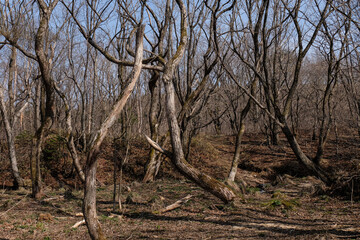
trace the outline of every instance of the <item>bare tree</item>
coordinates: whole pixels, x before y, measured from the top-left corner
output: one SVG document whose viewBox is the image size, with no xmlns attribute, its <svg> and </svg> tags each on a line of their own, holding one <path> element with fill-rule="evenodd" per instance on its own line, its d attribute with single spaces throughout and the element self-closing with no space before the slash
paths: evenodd
<svg viewBox="0 0 360 240">
<path fill-rule="evenodd" d="M 261 52 L 260 45 L 264 44 L 263 40 L 260 39 L 261 35 L 260 30 L 265 28 L 262 24 L 266 25 L 267 18 L 267 13 L 269 6 L 269 1 L 264 1 L 259 2 L 247 1 L 244 3 L 246 6 L 246 12 L 249 19 L 248 26 L 244 26 L 241 28 L 246 28 L 250 33 L 252 41 L 252 52 L 246 54 L 253 58 L 253 65 L 256 71 L 260 71 L 261 56 Z M 253 100 L 249 98 L 245 106 L 241 111 L 240 115 L 238 131 L 236 138 L 235 151 L 228 177 L 227 181 L 230 185 L 234 186 L 235 177 L 237 172 L 238 165 L 240 160 L 241 146 L 242 137 L 245 131 L 245 120 L 253 104 Z M 241 59 L 244 59 L 244 53 L 241 52 L 241 48 L 245 48 L 243 46 L 239 46 L 243 37 L 240 36 L 240 31 L 234 27 L 235 21 L 236 20 L 232 20 L 231 31 L 231 37 L 232 49 L 235 55 Z M 255 97 L 257 86 L 260 78 L 256 75 L 254 75 L 249 84 L 249 90 L 251 95 Z M 232 78 L 236 83 L 237 85 L 241 84 L 239 80 L 243 78 L 244 74 L 241 78 L 240 76 L 236 79 Z M 252 18 L 255 14 L 255 25 L 253 25 Z M 228 72 L 230 71 L 223 61 L 223 64 Z M 237 9 L 233 12 L 239 14 L 239 9 Z M 253 13 L 255 9 L 259 9 L 257 13 Z M 234 76 L 234 74 L 230 74 L 230 76 Z M 236 18 L 236 15 L 231 18 Z M 234 38 L 237 37 L 237 40 Z"/>
<path fill-rule="evenodd" d="M 8 151 L 9 158 L 14 179 L 14 190 L 24 186 L 24 181 L 19 172 L 16 154 L 15 143 L 16 126 L 18 122 L 21 115 L 27 107 L 28 103 L 27 96 L 29 92 L 29 85 L 29 81 L 31 68 L 30 67 L 30 63 L 28 63 L 28 68 L 26 72 L 24 82 L 23 81 L 24 86 L 25 97 L 24 99 L 20 98 L 24 96 L 18 96 L 19 86 L 18 76 L 17 69 L 17 49 L 11 45 L 11 54 L 10 58 L 8 84 L 7 93 L 7 97 L 8 101 L 6 102 L 5 98 L 4 93 L 5 88 L 0 84 L 0 110 L 4 125 L 6 136 L 7 137 Z M 18 104 L 14 104 L 16 100 L 21 102 L 20 107 Z"/>
<path fill-rule="evenodd" d="M 206 190 L 210 192 L 225 202 L 230 202 L 235 199 L 236 195 L 232 190 L 222 183 L 203 173 L 196 169 L 187 162 L 184 155 L 179 124 L 176 112 L 175 95 L 175 91 L 172 79 L 174 75 L 176 68 L 179 64 L 184 54 L 188 38 L 187 33 L 187 16 L 185 5 L 181 0 L 176 0 L 177 3 L 180 9 L 181 13 L 180 41 L 174 54 L 165 64 L 162 79 L 165 88 L 167 117 L 171 139 L 172 152 L 165 151 L 158 145 L 150 139 L 148 138 L 149 143 L 155 148 L 168 156 L 179 171 L 187 177 Z"/>
<path fill-rule="evenodd" d="M 37 130 L 34 139 L 34 145 L 31 160 L 32 165 L 31 170 L 33 183 L 32 188 L 34 197 L 37 198 L 41 197 L 42 193 L 42 188 L 40 166 L 42 146 L 43 144 L 46 131 L 50 129 L 53 122 L 55 109 L 54 84 L 51 74 L 52 62 L 53 54 L 48 54 L 50 47 L 49 42 L 49 24 L 51 15 L 58 2 L 58 0 L 51 1 L 47 3 L 45 1 L 39 0 L 37 3 L 39 14 L 39 25 L 36 31 L 34 42 L 35 42 L 35 55 L 22 46 L 16 41 L 17 39 L 8 32 L 2 32 L 3 35 L 8 43 L 20 50 L 23 54 L 29 58 L 38 62 L 43 86 L 45 91 L 45 95 L 43 95 L 41 103 L 44 103 L 44 107 L 43 116 L 41 120 L 41 124 Z M 24 5 L 25 13 L 32 6 Z M 52 45 L 53 51 L 55 46 L 56 45 Z"/>
<path fill-rule="evenodd" d="M 338 14 L 334 14 L 334 18 L 331 20 L 329 16 L 323 23 L 322 32 L 324 36 L 324 42 L 321 42 L 321 51 L 324 56 L 327 67 L 326 83 L 321 103 L 321 114 L 320 118 L 321 120 L 319 130 L 319 138 L 316 155 L 312 160 L 317 164 L 319 164 L 324 153 L 324 147 L 327 140 L 330 129 L 333 123 L 333 103 L 332 99 L 334 90 L 339 82 L 339 78 L 341 63 L 344 57 L 346 47 L 348 43 L 348 35 L 350 28 L 350 23 L 349 19 L 345 18 Z"/>
</svg>

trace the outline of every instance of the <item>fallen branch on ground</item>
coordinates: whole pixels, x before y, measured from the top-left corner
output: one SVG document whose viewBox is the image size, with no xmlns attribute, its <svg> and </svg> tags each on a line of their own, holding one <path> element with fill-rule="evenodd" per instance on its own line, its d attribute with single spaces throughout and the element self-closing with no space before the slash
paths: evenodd
<svg viewBox="0 0 360 240">
<path fill-rule="evenodd" d="M 162 213 L 170 211 L 175 209 L 179 207 L 189 201 L 189 199 L 193 196 L 191 195 L 187 195 L 187 196 L 166 207 L 160 210 L 159 212 Z"/>
<path fill-rule="evenodd" d="M 84 219 L 74 224 L 71 228 L 78 228 L 80 226 L 85 224 L 85 220 Z"/>
<path fill-rule="evenodd" d="M 4 212 L 0 214 L 0 217 L 4 216 L 6 214 L 11 210 L 21 203 L 25 198 L 26 200 L 27 195 L 28 197 L 28 192 L 21 200 L 16 203 L 10 208 Z"/>
</svg>

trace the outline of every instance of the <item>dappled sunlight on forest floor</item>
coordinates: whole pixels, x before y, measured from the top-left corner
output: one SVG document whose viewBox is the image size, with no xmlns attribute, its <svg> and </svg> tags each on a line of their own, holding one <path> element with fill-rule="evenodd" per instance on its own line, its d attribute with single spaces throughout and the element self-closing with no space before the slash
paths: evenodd
<svg viewBox="0 0 360 240">
<path fill-rule="evenodd" d="M 110 153 L 102 155 L 99 166 L 99 184 L 97 192 L 99 218 L 105 233 L 109 239 L 258 239 L 266 238 L 279 239 L 354 239 L 360 237 L 360 204 L 358 195 L 343 195 L 327 189 L 322 182 L 301 169 L 285 142 L 278 146 L 268 147 L 262 140 L 262 136 L 251 139 L 245 138 L 242 153 L 242 162 L 238 168 L 237 181 L 245 182 L 247 192 L 232 204 L 227 205 L 176 173 L 167 159 L 163 164 L 159 179 L 152 183 L 142 183 L 134 172 L 133 165 L 139 165 L 141 159 L 146 159 L 146 148 L 141 148 L 142 144 L 141 140 L 135 143 L 130 155 L 129 165 L 125 167 L 122 196 L 123 210 L 113 210 L 111 177 L 112 178 Z M 44 198 L 39 201 L 30 198 L 31 188 L 14 191 L 4 185 L 0 191 L 0 239 L 89 239 L 86 226 L 82 225 L 76 228 L 71 228 L 74 224 L 82 220 L 81 211 L 83 191 L 77 186 L 76 190 L 69 185 L 55 184 L 57 180 L 48 176 L 46 181 L 53 182 L 46 188 Z M 196 167 L 220 180 L 224 179 L 230 166 L 233 153 L 234 138 L 227 136 L 201 136 L 194 139 L 190 161 Z M 329 151 L 325 153 L 324 163 L 328 169 L 336 169 L 340 172 L 353 168 L 359 155 L 359 144 L 355 142 L 350 146 L 350 139 L 345 138 L 339 143 L 349 147 L 342 147 L 336 152 L 335 142 L 329 141 Z M 162 209 L 189 194 L 193 195 L 188 202 L 176 209 L 162 213 Z M 313 148 L 313 142 L 302 143 L 310 155 Z M 105 145 L 104 149 L 111 151 L 111 145 Z"/>
</svg>

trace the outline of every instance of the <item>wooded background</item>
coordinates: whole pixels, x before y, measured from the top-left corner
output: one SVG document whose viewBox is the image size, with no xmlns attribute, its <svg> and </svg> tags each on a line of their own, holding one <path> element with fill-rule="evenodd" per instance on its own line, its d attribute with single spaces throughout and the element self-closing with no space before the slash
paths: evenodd
<svg viewBox="0 0 360 240">
<path fill-rule="evenodd" d="M 265 145 L 279 145 L 279 136 L 284 136 L 299 162 L 327 185 L 341 184 L 337 175 L 324 169 L 322 161 L 329 136 L 333 136 L 337 142 L 341 134 L 351 135 L 355 140 L 360 138 L 360 7 L 358 1 L 306 0 L 182 1 L 129 1 L 125 0 L 109 1 L 78 1 L 58 0 L 14 1 L 2 0 L 0 6 L 0 84 L 1 162 L 8 162 L 14 181 L 14 188 L 24 186 L 24 179 L 31 178 L 33 197 L 42 198 L 42 165 L 49 159 L 54 158 L 54 147 L 61 143 L 73 162 L 68 168 L 75 169 L 85 188 L 84 213 L 91 238 L 102 239 L 101 227 L 96 218 L 96 163 L 104 140 L 111 142 L 121 156 L 115 163 L 115 171 L 125 163 L 131 140 L 145 135 L 152 146 L 144 172 L 144 182 L 155 180 L 164 155 L 169 157 L 180 172 L 225 202 L 232 202 L 241 188 L 235 179 L 240 157 L 243 133 L 263 134 Z M 235 154 L 225 184 L 199 171 L 187 162 L 193 137 L 201 133 L 213 135 L 236 135 Z M 316 150 L 309 156 L 304 153 L 298 139 L 309 138 L 318 142 Z M 19 171 L 18 161 L 29 163 L 30 174 Z M 30 147 L 24 156 L 17 153 L 22 147 Z"/>
</svg>

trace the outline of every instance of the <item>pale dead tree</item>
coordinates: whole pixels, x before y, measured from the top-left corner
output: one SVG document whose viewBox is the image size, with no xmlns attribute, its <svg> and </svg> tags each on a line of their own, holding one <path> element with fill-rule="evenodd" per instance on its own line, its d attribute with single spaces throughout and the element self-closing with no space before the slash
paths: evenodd
<svg viewBox="0 0 360 240">
<path fill-rule="evenodd" d="M 183 69 L 178 68 L 174 83 L 176 94 L 181 105 L 181 109 L 177 118 L 180 126 L 181 138 L 186 160 L 189 156 L 190 152 L 191 139 L 199 128 L 200 129 L 198 121 L 199 116 L 206 107 L 211 107 L 207 105 L 208 101 L 218 84 L 218 79 L 213 79 L 215 75 L 215 69 L 219 61 L 219 57 L 216 53 L 219 47 L 216 38 L 218 27 L 217 23 L 219 18 L 224 14 L 232 9 L 236 1 L 229 4 L 222 5 L 220 1 L 199 1 L 192 4 L 188 3 L 187 9 L 191 11 L 189 15 L 189 34 L 187 47 L 185 53 L 184 65 Z"/>
<path fill-rule="evenodd" d="M 211 82 L 211 75 L 218 62 L 218 57 L 213 51 L 217 46 L 214 37 L 217 26 L 217 19 L 232 8 L 231 4 L 225 8 L 219 1 L 214 1 L 210 7 L 210 2 L 197 1 L 193 3 L 188 2 L 187 8 L 190 12 L 189 17 L 189 31 L 188 43 L 185 49 L 185 55 L 184 66 L 176 68 L 176 73 L 173 79 L 176 95 L 181 107 L 177 117 L 180 126 L 181 140 L 185 159 L 189 157 L 191 138 L 200 128 L 196 123 L 196 117 L 203 111 L 211 93 L 217 85 L 208 83 Z M 158 172 L 158 167 L 161 161 L 157 160 L 150 161 L 154 173 Z M 206 50 L 200 50 L 202 45 L 202 39 L 206 39 L 207 46 Z M 163 145 L 169 135 L 167 132 L 161 139 L 161 145 Z M 155 118 L 155 112 L 149 117 Z M 147 179 L 149 170 L 147 172 L 144 179 Z M 156 140 L 157 135 L 150 137 Z M 172 42 L 170 34 L 168 42 Z M 210 17 L 210 24 L 206 23 Z M 156 155 L 149 155 L 154 159 Z M 167 19 L 171 17 L 168 13 Z M 154 75 L 154 77 L 159 78 L 159 76 Z M 188 125 L 193 125 L 191 129 Z M 170 28 L 169 33 L 173 31 Z"/>
</svg>

